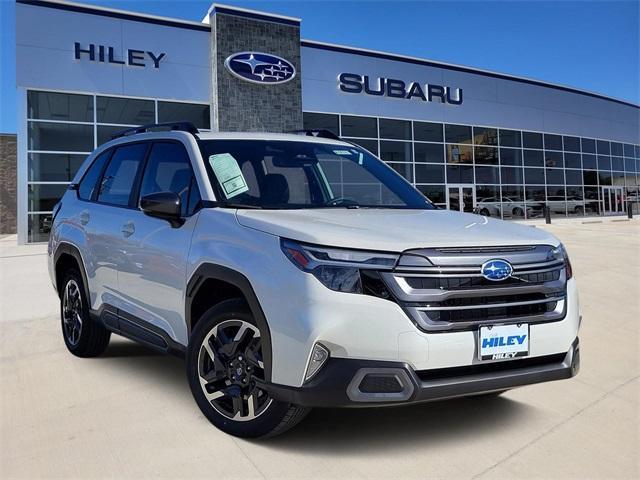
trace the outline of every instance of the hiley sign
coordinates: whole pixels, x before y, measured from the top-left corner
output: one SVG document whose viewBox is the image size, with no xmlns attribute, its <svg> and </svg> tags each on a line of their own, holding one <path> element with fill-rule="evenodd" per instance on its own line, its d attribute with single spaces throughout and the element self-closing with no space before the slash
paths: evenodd
<svg viewBox="0 0 640 480">
<path fill-rule="evenodd" d="M 84 58 L 90 61 L 120 65 L 125 65 L 137 67 L 143 67 L 152 66 L 159 69 L 160 61 L 167 55 L 163 52 L 157 53 L 148 51 L 133 49 L 127 49 L 125 57 L 119 58 L 114 47 L 101 45 L 91 44 L 84 46 L 79 42 L 74 42 L 74 53 L 76 61 Z"/>
<path fill-rule="evenodd" d="M 368 76 L 355 73 L 341 73 L 338 77 L 338 88 L 345 93 L 363 94 L 367 95 L 412 100 L 418 100 L 426 102 L 436 102 L 454 105 L 461 105 L 463 102 L 463 90 L 460 88 L 453 88 L 435 84 L 423 83 L 415 81 L 408 83 L 402 80 L 382 77 L 374 79 Z"/>
</svg>

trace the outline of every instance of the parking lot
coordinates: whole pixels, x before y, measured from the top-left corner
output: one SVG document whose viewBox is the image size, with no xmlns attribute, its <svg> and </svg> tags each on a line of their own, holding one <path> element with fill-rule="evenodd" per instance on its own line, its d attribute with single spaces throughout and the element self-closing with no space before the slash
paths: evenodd
<svg viewBox="0 0 640 480">
<path fill-rule="evenodd" d="M 516 389 L 494 399 L 462 399 L 401 408 L 354 410 L 314 410 L 299 427 L 280 437 L 264 441 L 245 441 L 222 434 L 206 421 L 191 398 L 181 359 L 159 354 L 115 336 L 104 357 L 82 360 L 67 353 L 59 330 L 58 303 L 46 273 L 45 245 L 16 247 L 14 236 L 0 238 L 0 406 L 1 414 L 0 477 L 6 478 L 72 477 L 271 478 L 423 478 L 442 477 L 475 478 L 639 478 L 640 371 L 640 220 L 596 223 L 535 224 L 557 235 L 569 250 L 580 291 L 583 317 L 581 336 L 581 373 L 574 379 Z"/>
</svg>

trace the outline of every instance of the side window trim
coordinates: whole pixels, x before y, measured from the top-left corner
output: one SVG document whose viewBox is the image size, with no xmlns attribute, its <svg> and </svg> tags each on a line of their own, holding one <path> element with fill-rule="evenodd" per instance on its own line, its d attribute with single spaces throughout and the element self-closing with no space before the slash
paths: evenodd
<svg viewBox="0 0 640 480">
<path fill-rule="evenodd" d="M 149 141 L 150 144 L 147 150 L 143 164 L 132 190 L 135 190 L 134 204 L 133 208 L 140 210 L 140 205 L 141 197 L 140 197 L 142 182 L 144 178 L 153 147 L 157 144 L 176 144 L 182 147 L 188 160 L 188 164 L 191 174 L 191 178 L 189 186 L 189 191 L 187 197 L 187 202 L 186 215 L 182 216 L 182 218 L 188 218 L 198 211 L 190 208 L 189 202 L 191 194 L 191 190 L 194 186 L 198 191 L 199 198 L 202 198 L 198 187 L 192 162 L 192 157 L 189 153 L 189 151 L 183 142 L 173 139 L 157 139 Z"/>
<path fill-rule="evenodd" d="M 139 178 L 139 172 L 143 169 L 141 168 L 146 162 L 146 160 L 150 151 L 151 142 L 147 140 L 139 140 L 141 141 L 136 141 L 121 143 L 111 147 L 112 151 L 108 160 L 103 167 L 97 185 L 102 186 L 103 177 L 111 162 L 117 149 L 138 144 L 146 144 L 146 148 L 144 156 L 138 167 L 138 171 L 136 173 L 136 178 L 132 186 L 132 190 L 129 196 L 129 200 L 127 205 L 120 205 L 97 200 L 100 193 L 100 188 L 97 188 L 94 192 L 93 197 L 95 198 L 94 202 L 103 205 L 120 208 L 131 209 L 137 207 L 132 207 L 132 194 L 136 189 L 136 182 Z"/>
<path fill-rule="evenodd" d="M 192 175 L 189 188 L 189 193 L 187 197 L 187 205 L 186 214 L 185 218 L 189 217 L 193 215 L 199 211 L 201 207 L 202 199 L 197 182 L 195 175 Z M 198 200 L 195 205 L 191 204 L 193 190 L 197 191 L 197 196 Z"/>
<path fill-rule="evenodd" d="M 146 170 L 153 146 L 157 142 L 151 141 L 147 141 L 147 148 L 143 159 L 136 174 L 136 178 L 134 180 L 130 194 L 129 201 L 129 208 L 137 210 L 141 209 L 140 208 L 140 199 L 139 197 L 142 181 Z"/>
</svg>

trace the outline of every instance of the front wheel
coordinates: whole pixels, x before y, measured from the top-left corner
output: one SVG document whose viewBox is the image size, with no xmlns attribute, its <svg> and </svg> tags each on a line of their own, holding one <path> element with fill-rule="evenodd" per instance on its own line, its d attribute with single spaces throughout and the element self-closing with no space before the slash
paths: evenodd
<svg viewBox="0 0 640 480">
<path fill-rule="evenodd" d="M 304 418 L 309 409 L 272 399 L 266 391 L 257 386 L 258 381 L 266 379 L 262 353 L 262 335 L 249 308 L 242 299 L 231 299 L 223 302 L 211 308 L 199 319 L 190 339 L 187 355 L 187 374 L 192 393 L 200 409 L 210 422 L 223 431 L 235 436 L 250 438 L 275 436 L 291 428 Z"/>
</svg>

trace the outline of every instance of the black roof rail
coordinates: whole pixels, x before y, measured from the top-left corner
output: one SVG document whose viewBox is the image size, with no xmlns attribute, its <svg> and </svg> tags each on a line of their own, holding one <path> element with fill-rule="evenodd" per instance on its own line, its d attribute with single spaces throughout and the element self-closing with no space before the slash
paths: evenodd
<svg viewBox="0 0 640 480">
<path fill-rule="evenodd" d="M 286 132 L 299 135 L 310 136 L 335 140 L 343 140 L 337 135 L 332 131 L 325 129 L 303 129 L 299 130 L 294 130 Z"/>
<path fill-rule="evenodd" d="M 200 132 L 192 122 L 168 122 L 166 123 L 160 123 L 148 124 L 136 127 L 125 129 L 114 133 L 110 139 L 114 139 L 126 136 L 142 133 L 149 132 L 155 129 L 160 128 L 167 129 L 171 131 L 184 131 L 190 133 L 195 136 Z"/>
</svg>

